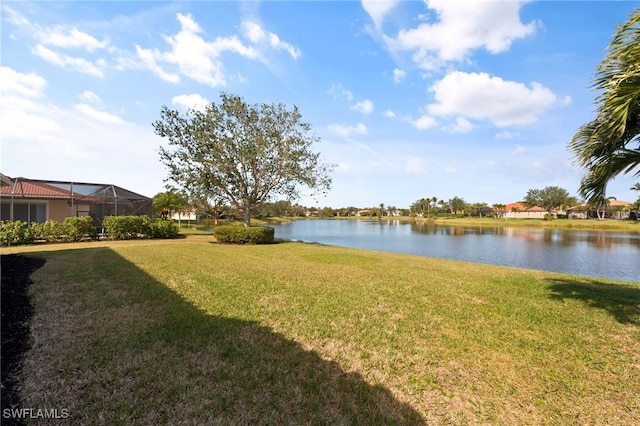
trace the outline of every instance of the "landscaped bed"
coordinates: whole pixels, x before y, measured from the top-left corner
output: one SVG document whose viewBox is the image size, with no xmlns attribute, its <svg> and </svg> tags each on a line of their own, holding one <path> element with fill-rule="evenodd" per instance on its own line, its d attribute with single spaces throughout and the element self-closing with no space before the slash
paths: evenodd
<svg viewBox="0 0 640 426">
<path fill-rule="evenodd" d="M 626 283 L 534 271 L 300 243 L 242 246 L 214 244 L 209 236 L 194 235 L 182 240 L 80 243 L 3 249 L 3 254 L 18 253 L 46 260 L 45 265 L 33 273 L 29 291 L 33 308 L 30 349 L 26 352 L 20 376 L 22 407 L 67 409 L 69 424 L 479 424 L 640 424 L 640 283 Z"/>
</svg>

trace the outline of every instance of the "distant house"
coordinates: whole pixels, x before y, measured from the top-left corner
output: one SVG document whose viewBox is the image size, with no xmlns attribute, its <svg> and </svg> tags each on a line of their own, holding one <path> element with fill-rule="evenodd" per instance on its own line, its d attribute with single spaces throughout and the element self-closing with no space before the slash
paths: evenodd
<svg viewBox="0 0 640 426">
<path fill-rule="evenodd" d="M 24 178 L 13 178 L 0 174 L 1 181 L 0 192 L 0 220 L 20 220 L 30 223 L 35 222 L 39 223 L 51 220 L 62 222 L 67 217 L 92 216 L 99 226 L 105 216 L 116 215 L 152 215 L 152 204 L 151 199 L 111 184 L 83 183 L 36 180 Z"/>
<path fill-rule="evenodd" d="M 609 200 L 607 206 L 604 210 L 604 217 L 623 220 L 631 218 L 632 203 L 619 200 Z M 577 219 L 598 218 L 598 211 L 594 208 L 585 203 L 567 209 L 568 219 Z M 601 213 L 604 209 L 600 209 Z"/>
<path fill-rule="evenodd" d="M 188 210 L 190 211 L 186 211 L 172 212 L 170 219 L 177 221 L 183 221 L 181 220 L 190 221 L 196 221 L 200 218 L 195 210 Z"/>
<path fill-rule="evenodd" d="M 501 217 L 508 218 L 533 219 L 543 219 L 548 212 L 543 208 L 538 206 L 534 206 L 528 207 L 524 203 L 520 202 L 514 202 L 506 205 L 504 209 L 501 213 Z"/>
</svg>

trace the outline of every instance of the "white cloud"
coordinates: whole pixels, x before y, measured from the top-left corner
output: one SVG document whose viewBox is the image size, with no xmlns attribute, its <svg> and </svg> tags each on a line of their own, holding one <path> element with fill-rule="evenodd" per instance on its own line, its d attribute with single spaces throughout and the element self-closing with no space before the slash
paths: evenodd
<svg viewBox="0 0 640 426">
<path fill-rule="evenodd" d="M 31 24 L 23 15 L 9 7 L 5 5 L 1 5 L 3 14 L 7 17 L 7 21 L 11 23 L 20 27 L 29 27 Z"/>
<path fill-rule="evenodd" d="M 86 90 L 79 95 L 80 99 L 90 102 L 95 103 L 99 103 L 100 101 L 100 97 L 92 91 Z"/>
<path fill-rule="evenodd" d="M 328 127 L 330 131 L 344 138 L 348 138 L 355 135 L 363 135 L 367 134 L 367 128 L 363 123 L 359 123 L 355 126 L 349 126 L 338 124 L 329 125 Z"/>
<path fill-rule="evenodd" d="M 374 105 L 372 101 L 367 99 L 366 99 L 351 106 L 350 105 L 350 110 L 353 110 L 361 113 L 365 115 L 368 115 L 372 113 L 374 109 Z"/>
<path fill-rule="evenodd" d="M 258 43 L 262 42 L 267 39 L 267 35 L 260 25 L 254 22 L 250 21 L 246 21 L 242 23 L 242 27 L 245 37 L 249 39 L 253 43 Z"/>
<path fill-rule="evenodd" d="M 71 71 L 75 71 L 91 75 L 102 78 L 104 75 L 103 69 L 106 64 L 105 64 L 104 60 L 98 60 L 95 64 L 83 58 L 68 56 L 70 55 L 61 54 L 49 49 L 38 43 L 33 52 L 39 57 L 48 62 Z"/>
<path fill-rule="evenodd" d="M 520 82 L 506 81 L 498 77 L 492 77 L 485 73 L 467 73 L 456 71 L 449 74 L 430 87 L 436 102 L 427 106 L 428 113 L 435 116 L 449 116 L 453 115 L 480 120 L 485 119 L 490 121 L 499 127 L 527 125 L 537 121 L 539 115 L 558 101 L 556 95 L 547 88 L 536 82 L 532 82 L 528 87 Z"/>
<path fill-rule="evenodd" d="M 164 71 L 157 63 L 156 58 L 159 58 L 163 55 L 157 50 L 144 49 L 137 45 L 135 47 L 138 58 L 141 60 L 143 65 L 163 80 L 169 82 L 174 83 L 178 83 L 180 80 L 180 76 L 177 74 Z"/>
<path fill-rule="evenodd" d="M 493 54 L 508 50 L 514 40 L 531 35 L 536 31 L 537 23 L 533 22 L 526 24 L 522 23 L 519 16 L 520 9 L 524 1 L 489 1 L 479 0 L 470 2 L 446 0 L 426 0 L 427 7 L 435 12 L 438 18 L 437 22 L 429 23 L 423 22 L 416 28 L 399 31 L 396 38 L 384 36 L 387 46 L 394 51 L 412 51 L 414 63 L 424 69 L 431 70 L 439 68 L 449 61 L 461 61 L 467 58 L 473 50 L 484 49 Z"/>
<path fill-rule="evenodd" d="M 181 26 L 180 32 L 172 36 L 162 36 L 171 47 L 171 50 L 163 52 L 156 49 L 145 49 L 136 45 L 137 56 L 146 67 L 165 81 L 176 83 L 181 80 L 179 75 L 164 70 L 158 63 L 163 62 L 176 66 L 181 74 L 199 83 L 213 87 L 225 86 L 227 82 L 224 73 L 224 66 L 220 59 L 221 54 L 225 52 L 232 52 L 250 59 L 258 59 L 259 55 L 256 49 L 241 42 L 236 36 L 226 37 L 219 37 L 212 41 L 207 41 L 199 35 L 203 31 L 191 15 L 178 13 L 177 19 Z"/>
<path fill-rule="evenodd" d="M 92 53 L 95 49 L 106 48 L 110 43 L 108 37 L 100 41 L 89 34 L 81 31 L 75 28 L 67 31 L 61 26 L 57 26 L 52 29 L 43 30 L 39 35 L 40 41 L 44 44 L 64 48 L 83 48 Z"/>
<path fill-rule="evenodd" d="M 89 52 L 109 47 L 110 43 L 108 37 L 100 41 L 91 35 L 76 28 L 66 30 L 61 24 L 51 28 L 32 23 L 19 13 L 5 6 L 1 10 L 9 16 L 8 21 L 28 31 L 38 42 L 32 52 L 45 61 L 68 70 L 87 74 L 102 78 L 107 64 L 105 60 L 101 58 L 91 61 L 82 57 L 72 56 L 55 51 L 45 46 L 51 46 L 63 49 L 83 49 Z"/>
<path fill-rule="evenodd" d="M 415 128 L 416 127 L 418 130 L 422 130 L 434 127 L 438 124 L 436 119 L 431 116 L 427 115 L 423 115 L 423 116 L 415 120 L 411 121 L 411 122 Z"/>
<path fill-rule="evenodd" d="M 252 21 L 244 21 L 241 26 L 245 37 L 255 44 L 262 44 L 276 50 L 284 50 L 294 59 L 298 59 L 301 55 L 301 51 L 293 45 L 280 39 L 280 38 L 277 34 L 265 31 L 259 23 Z"/>
<path fill-rule="evenodd" d="M 470 132 L 473 128 L 473 126 L 471 122 L 470 122 L 466 119 L 462 117 L 457 117 L 454 124 L 450 127 L 450 131 L 454 133 L 466 133 Z"/>
<path fill-rule="evenodd" d="M 396 116 L 395 112 L 389 109 L 385 110 L 387 111 L 384 111 L 383 115 L 388 118 L 395 118 Z"/>
<path fill-rule="evenodd" d="M 395 83 L 400 83 L 404 78 L 406 76 L 406 72 L 400 69 L 397 69 L 397 68 L 393 70 L 393 79 Z"/>
<path fill-rule="evenodd" d="M 10 94 L 15 94 L 30 97 L 37 97 L 43 95 L 43 90 L 47 84 L 44 78 L 34 73 L 23 74 L 16 71 L 9 67 L 4 66 L 0 66 L 0 94 L 4 97 Z"/>
<path fill-rule="evenodd" d="M 78 104 L 73 108 L 80 112 L 90 119 L 102 122 L 108 124 L 123 124 L 124 122 L 121 118 L 115 115 L 111 114 L 101 111 L 99 111 L 87 104 Z"/>
<path fill-rule="evenodd" d="M 328 92 L 332 97 L 335 101 L 336 100 L 341 97 L 343 97 L 349 101 L 353 101 L 353 93 L 349 90 L 343 87 L 341 83 L 337 83 L 339 84 L 333 84 L 330 88 Z"/>
<path fill-rule="evenodd" d="M 182 95 L 176 96 L 172 98 L 172 104 L 180 106 L 186 109 L 193 109 L 203 111 L 210 102 L 202 96 L 198 94 L 191 94 L 187 95 Z"/>
<path fill-rule="evenodd" d="M 399 0 L 362 0 L 362 5 L 365 10 L 369 15 L 378 29 L 380 28 L 383 21 L 385 17 L 390 11 L 394 9 L 399 2 Z"/>
<path fill-rule="evenodd" d="M 12 153 L 9 142 L 11 139 L 33 143 L 33 135 L 39 135 L 39 140 L 46 140 L 58 132 L 61 128 L 57 119 L 48 114 L 40 113 L 44 106 L 37 103 L 15 98 L 15 97 L 3 98 L 0 104 L 0 109 L 3 119 L 2 134 L 3 144 L 3 164 L 9 164 L 9 153 Z M 16 149 L 22 152 L 32 152 L 24 149 L 26 147 L 16 143 Z M 34 144 L 34 152 L 40 152 L 44 147 Z M 61 140 L 61 145 L 65 143 Z"/>
<path fill-rule="evenodd" d="M 60 127 L 57 120 L 39 112 L 46 104 L 40 99 L 36 102 L 34 98 L 45 98 L 44 91 L 47 84 L 46 80 L 41 76 L 34 73 L 21 73 L 3 65 L 0 69 L 0 113 L 2 117 L 3 161 L 7 164 L 9 148 L 6 142 L 12 138 L 23 140 L 34 131 L 36 134 L 49 135 L 57 131 Z"/>
</svg>

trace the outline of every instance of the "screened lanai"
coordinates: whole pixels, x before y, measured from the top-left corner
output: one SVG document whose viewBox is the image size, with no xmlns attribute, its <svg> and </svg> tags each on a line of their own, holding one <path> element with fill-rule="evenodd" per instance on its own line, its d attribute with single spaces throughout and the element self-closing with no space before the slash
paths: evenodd
<svg viewBox="0 0 640 426">
<path fill-rule="evenodd" d="M 152 199 L 112 184 L 91 183 L 20 178 L 11 178 L 2 174 L 4 184 L 0 187 L 1 203 L 1 220 L 21 220 L 29 222 L 43 222 L 47 220 L 63 221 L 65 217 L 82 216 L 92 216 L 98 227 L 106 216 L 133 215 L 143 215 L 152 216 Z"/>
</svg>

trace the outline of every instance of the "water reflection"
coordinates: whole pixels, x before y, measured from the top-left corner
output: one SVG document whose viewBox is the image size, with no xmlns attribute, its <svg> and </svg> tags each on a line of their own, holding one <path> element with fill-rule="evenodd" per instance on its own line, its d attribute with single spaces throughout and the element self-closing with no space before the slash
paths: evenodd
<svg viewBox="0 0 640 426">
<path fill-rule="evenodd" d="M 303 220 L 275 226 L 275 236 L 279 238 L 365 249 L 411 254 L 425 256 L 560 272 L 596 277 L 640 281 L 640 235 L 597 231 L 552 229 L 517 227 L 496 227 L 444 226 L 431 223 L 412 223 L 395 220 L 388 221 L 368 220 Z"/>
<path fill-rule="evenodd" d="M 426 223 L 410 223 L 411 230 L 417 233 L 424 234 L 456 236 L 483 235 L 490 235 L 506 237 L 521 238 L 527 241 L 566 246 L 570 246 L 585 242 L 599 248 L 612 248 L 617 245 L 628 245 L 640 249 L 640 236 L 631 234 L 624 234 L 601 231 L 580 231 L 553 229 L 510 227 L 480 227 L 458 226 L 445 226 Z"/>
</svg>

